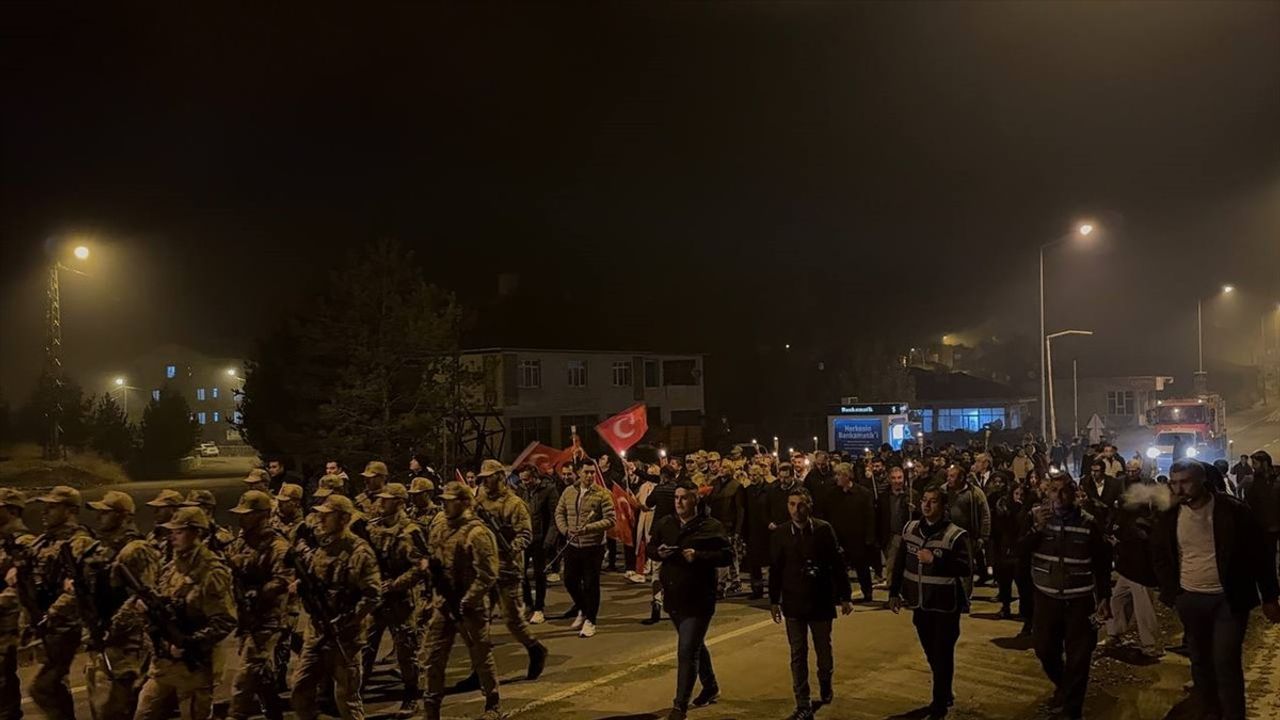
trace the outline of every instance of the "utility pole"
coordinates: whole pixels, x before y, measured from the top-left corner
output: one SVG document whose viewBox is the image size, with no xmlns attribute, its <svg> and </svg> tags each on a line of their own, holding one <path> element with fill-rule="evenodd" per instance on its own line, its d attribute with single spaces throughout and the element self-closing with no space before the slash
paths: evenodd
<svg viewBox="0 0 1280 720">
<path fill-rule="evenodd" d="M 49 268 L 48 281 L 46 292 L 46 332 L 44 370 L 52 385 L 51 405 L 47 417 L 49 428 L 45 449 L 45 458 L 51 460 L 61 460 L 65 458 L 64 452 L 61 442 L 61 429 L 62 413 L 61 396 L 64 383 L 61 356 L 62 336 L 61 319 L 59 271 L 59 262 L 55 259 Z"/>
</svg>

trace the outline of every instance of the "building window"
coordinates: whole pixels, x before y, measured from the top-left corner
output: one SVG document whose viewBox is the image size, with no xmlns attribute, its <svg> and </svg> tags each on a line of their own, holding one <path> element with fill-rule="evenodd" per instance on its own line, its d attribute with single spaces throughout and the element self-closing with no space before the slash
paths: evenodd
<svg viewBox="0 0 1280 720">
<path fill-rule="evenodd" d="M 212 416 L 212 423 L 220 423 L 220 411 L 213 411 Z"/>
<path fill-rule="evenodd" d="M 689 359 L 687 360 L 676 360 L 664 361 L 662 370 L 665 386 L 695 386 L 699 384 L 696 360 Z"/>
<path fill-rule="evenodd" d="M 1125 391 L 1107 391 L 1107 411 L 1109 415 L 1125 416 L 1133 414 L 1136 408 L 1134 395 L 1134 391 L 1129 390 Z"/>
<path fill-rule="evenodd" d="M 172 379 L 176 378 L 176 365 L 167 365 L 165 370 L 165 374 L 167 379 Z"/>
<path fill-rule="evenodd" d="M 206 401 L 206 388 L 196 388 L 196 399 L 199 401 Z"/>
<path fill-rule="evenodd" d="M 646 388 L 655 388 L 660 386 L 659 363 L 656 361 L 645 360 L 644 363 L 644 383 Z"/>
<path fill-rule="evenodd" d="M 509 429 L 510 442 L 509 446 L 512 453 L 518 453 L 534 441 L 548 443 L 552 442 L 551 433 L 551 417 L 522 417 L 511 419 Z"/>
<path fill-rule="evenodd" d="M 215 387 L 211 388 L 211 395 L 213 399 L 219 399 L 219 388 L 215 386 Z"/>
<path fill-rule="evenodd" d="M 587 387 L 587 364 L 585 360 L 570 360 L 567 364 L 567 383 L 569 387 Z"/>
<path fill-rule="evenodd" d="M 161 391 L 158 389 L 154 389 L 151 394 L 153 400 L 158 402 L 160 398 Z"/>
<path fill-rule="evenodd" d="M 197 420 L 199 424 L 204 425 L 207 423 L 207 417 L 205 412 L 199 412 L 195 415 L 197 415 Z"/>
<path fill-rule="evenodd" d="M 519 362 L 519 368 L 518 387 L 526 389 L 535 389 L 541 387 L 541 360 L 524 360 Z"/>
<path fill-rule="evenodd" d="M 980 432 L 987 426 L 997 422 L 1006 427 L 1005 409 L 1001 408 L 942 408 L 936 410 L 936 418 L 934 423 L 926 423 L 925 432 L 932 432 L 928 425 L 933 424 L 936 431 L 943 432 L 957 430 L 963 430 L 969 432 Z"/>
<path fill-rule="evenodd" d="M 671 410 L 671 425 L 676 426 L 700 426 L 702 423 L 702 410 Z"/>
<path fill-rule="evenodd" d="M 243 420 L 242 411 L 237 410 L 232 413 L 232 423 L 237 425 L 242 424 Z"/>
<path fill-rule="evenodd" d="M 612 362 L 612 385 L 615 387 L 630 387 L 632 384 L 632 365 L 630 361 Z"/>
<path fill-rule="evenodd" d="M 593 430 L 599 419 L 594 415 L 568 415 L 560 417 L 561 447 L 569 447 L 572 443 L 572 429 L 576 427 L 580 441 L 585 449 L 594 455 L 598 444 L 596 440 L 598 434 Z"/>
</svg>

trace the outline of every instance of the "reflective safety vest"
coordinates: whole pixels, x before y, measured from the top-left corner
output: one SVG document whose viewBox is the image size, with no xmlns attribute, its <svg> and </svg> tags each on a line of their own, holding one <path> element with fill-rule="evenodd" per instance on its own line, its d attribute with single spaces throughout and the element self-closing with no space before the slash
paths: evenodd
<svg viewBox="0 0 1280 720">
<path fill-rule="evenodd" d="M 1095 589 L 1090 542 L 1094 520 L 1088 513 L 1080 512 L 1078 518 L 1063 522 L 1055 517 L 1040 531 L 1040 538 L 1031 557 L 1032 580 L 1035 587 L 1050 597 L 1061 599 L 1070 599 L 1091 595 Z"/>
<path fill-rule="evenodd" d="M 959 612 L 964 606 L 965 592 L 960 578 L 935 574 L 936 563 L 921 564 L 917 556 L 919 549 L 927 549 L 944 556 L 949 555 L 966 534 L 960 526 L 949 522 L 945 530 L 939 535 L 926 539 L 920 531 L 920 520 L 912 520 L 903 530 L 903 542 L 906 548 L 902 590 L 904 605 L 915 610 L 942 612 Z"/>
</svg>

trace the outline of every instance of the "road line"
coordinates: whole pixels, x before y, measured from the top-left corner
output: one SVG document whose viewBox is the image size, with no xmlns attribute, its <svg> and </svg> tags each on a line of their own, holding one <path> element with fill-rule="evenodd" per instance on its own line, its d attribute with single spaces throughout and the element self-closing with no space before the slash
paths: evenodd
<svg viewBox="0 0 1280 720">
<path fill-rule="evenodd" d="M 677 652 L 671 651 L 629 667 L 542 697 L 506 713 L 509 717 L 514 716 L 546 705 L 557 702 L 634 674 L 637 670 L 671 662 L 677 657 Z M 744 635 L 751 633 L 775 624 L 772 619 L 767 619 L 706 640 L 705 645 L 710 646 Z"/>
</svg>

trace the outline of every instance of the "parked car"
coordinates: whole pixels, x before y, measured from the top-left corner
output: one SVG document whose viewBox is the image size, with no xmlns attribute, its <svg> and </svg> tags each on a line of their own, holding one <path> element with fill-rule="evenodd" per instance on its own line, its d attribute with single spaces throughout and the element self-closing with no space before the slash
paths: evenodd
<svg viewBox="0 0 1280 720">
<path fill-rule="evenodd" d="M 204 441 L 206 442 L 201 442 L 198 448 L 198 453 L 200 457 L 217 457 L 221 454 L 216 443 L 212 441 Z"/>
</svg>

